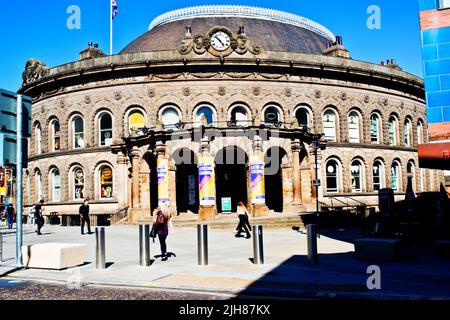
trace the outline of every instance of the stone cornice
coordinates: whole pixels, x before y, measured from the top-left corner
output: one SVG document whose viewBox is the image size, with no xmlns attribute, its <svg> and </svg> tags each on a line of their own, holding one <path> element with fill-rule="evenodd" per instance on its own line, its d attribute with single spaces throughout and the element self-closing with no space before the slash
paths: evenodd
<svg viewBox="0 0 450 320">
<path fill-rule="evenodd" d="M 57 152 L 47 153 L 42 153 L 42 154 L 29 157 L 29 162 L 32 162 L 44 159 L 50 158 L 54 158 L 71 155 L 90 154 L 95 153 L 93 154 L 103 153 L 101 152 L 107 153 L 111 153 L 112 148 L 110 147 L 100 147 L 102 148 L 96 147 L 98 148 L 87 148 L 68 150 L 61 151 Z"/>
</svg>

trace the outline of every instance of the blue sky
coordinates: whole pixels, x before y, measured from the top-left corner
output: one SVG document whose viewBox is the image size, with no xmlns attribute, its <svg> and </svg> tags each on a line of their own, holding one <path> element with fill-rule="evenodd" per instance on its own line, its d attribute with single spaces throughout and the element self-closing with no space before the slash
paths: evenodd
<svg viewBox="0 0 450 320">
<path fill-rule="evenodd" d="M 151 21 L 158 15 L 167 11 L 193 5 L 216 4 L 238 4 L 259 6 L 287 11 L 304 16 L 322 24 L 331 30 L 334 34 L 343 36 L 344 44 L 350 51 L 353 59 L 362 60 L 378 63 L 388 58 L 395 58 L 404 70 L 422 76 L 422 68 L 418 11 L 417 1 L 391 0 L 347 0 L 343 1 L 329 0 L 222 0 L 212 1 L 200 0 L 196 1 L 176 0 L 155 1 L 151 0 L 117 0 L 120 12 L 115 23 L 114 52 L 117 53 L 130 42 L 146 31 Z M 77 60 L 79 52 L 86 47 L 90 40 L 99 44 L 105 52 L 109 51 L 109 0 L 41 0 L 37 2 L 28 0 L 17 0 L 13 1 L 2 1 L 2 16 L 0 20 L 0 30 L 3 48 L 0 52 L 0 88 L 15 91 L 21 86 L 21 75 L 28 58 L 36 58 L 42 60 L 49 66 L 54 66 Z M 381 30 L 369 30 L 365 24 L 369 16 L 366 12 L 369 5 L 378 5 L 381 9 Z M 69 16 L 66 12 L 69 5 L 78 5 L 81 10 L 81 30 L 70 30 L 65 26 Z"/>
</svg>

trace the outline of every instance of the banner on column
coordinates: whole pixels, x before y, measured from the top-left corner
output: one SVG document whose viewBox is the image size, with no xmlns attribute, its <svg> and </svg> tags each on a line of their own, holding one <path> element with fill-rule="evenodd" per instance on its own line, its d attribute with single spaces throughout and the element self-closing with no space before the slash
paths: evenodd
<svg viewBox="0 0 450 320">
<path fill-rule="evenodd" d="M 215 206 L 216 204 L 215 176 L 214 165 L 214 158 L 207 156 L 203 157 L 200 157 L 198 166 L 199 170 L 199 182 L 200 206 Z"/>
<path fill-rule="evenodd" d="M 250 156 L 250 185 L 252 197 L 252 204 L 266 204 L 265 191 L 264 168 L 264 161 L 262 155 Z"/>
<path fill-rule="evenodd" d="M 167 159 L 158 159 L 157 164 L 158 189 L 158 202 L 160 206 L 164 202 L 168 203 L 169 201 L 169 164 Z"/>
</svg>

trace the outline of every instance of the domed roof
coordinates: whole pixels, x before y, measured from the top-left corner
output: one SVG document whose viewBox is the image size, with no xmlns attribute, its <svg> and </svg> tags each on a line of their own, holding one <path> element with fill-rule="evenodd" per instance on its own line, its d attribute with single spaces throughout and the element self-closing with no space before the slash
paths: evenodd
<svg viewBox="0 0 450 320">
<path fill-rule="evenodd" d="M 223 26 L 228 28 L 235 33 L 244 25 L 246 35 L 251 40 L 253 44 L 260 47 L 264 50 L 270 51 L 293 52 L 315 54 L 321 54 L 326 47 L 328 41 L 335 42 L 335 36 L 329 30 L 317 23 L 303 17 L 281 11 L 245 6 L 199 6 L 172 11 L 158 17 L 150 24 L 149 31 L 131 43 L 122 50 L 121 54 L 155 51 L 177 50 L 185 36 L 186 26 L 191 26 L 192 35 L 205 34 L 211 29 L 217 26 Z"/>
</svg>

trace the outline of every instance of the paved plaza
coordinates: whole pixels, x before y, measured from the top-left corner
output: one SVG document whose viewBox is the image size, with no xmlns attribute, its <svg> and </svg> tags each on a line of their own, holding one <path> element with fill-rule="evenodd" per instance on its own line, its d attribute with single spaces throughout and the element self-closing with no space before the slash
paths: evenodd
<svg viewBox="0 0 450 320">
<path fill-rule="evenodd" d="M 195 229 L 177 229 L 168 238 L 168 250 L 174 254 L 166 263 L 156 256 L 160 255 L 159 242 L 151 243 L 152 266 L 148 267 L 139 267 L 138 226 L 114 226 L 106 228 L 106 258 L 108 265 L 107 270 L 95 270 L 95 234 L 81 236 L 79 227 L 62 227 L 45 225 L 42 236 L 37 236 L 30 227 L 24 231 L 24 244 L 55 243 L 87 244 L 85 264 L 79 267 L 61 271 L 16 269 L 14 260 L 15 234 L 2 229 L 4 241 L 3 261 L 0 270 L 3 280 L 32 280 L 62 284 L 74 289 L 89 285 L 105 285 L 119 287 L 162 289 L 221 294 L 225 297 L 260 296 L 279 298 L 337 298 L 420 299 L 450 299 L 450 261 L 439 259 L 431 246 L 421 246 L 418 259 L 409 261 L 373 263 L 356 260 L 352 240 L 360 236 L 359 231 L 354 229 L 322 230 L 323 234 L 318 241 L 319 265 L 310 265 L 307 260 L 307 238 L 304 230 L 264 230 L 265 265 L 254 265 L 251 260 L 253 256 L 253 241 L 235 237 L 231 231 L 209 230 L 209 266 L 197 266 L 197 237 Z M 375 264 L 381 268 L 381 290 L 368 290 L 366 283 L 368 278 L 367 267 Z"/>
</svg>

